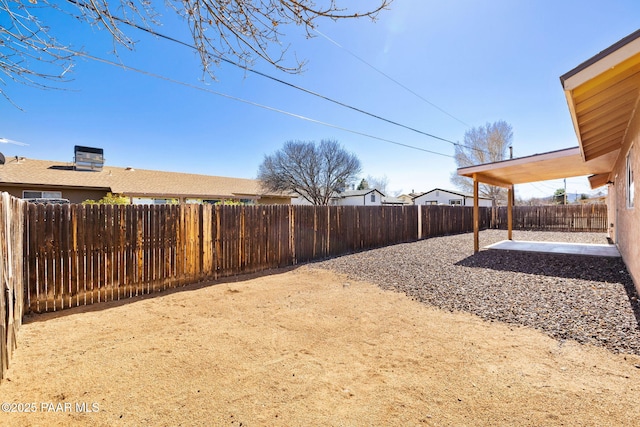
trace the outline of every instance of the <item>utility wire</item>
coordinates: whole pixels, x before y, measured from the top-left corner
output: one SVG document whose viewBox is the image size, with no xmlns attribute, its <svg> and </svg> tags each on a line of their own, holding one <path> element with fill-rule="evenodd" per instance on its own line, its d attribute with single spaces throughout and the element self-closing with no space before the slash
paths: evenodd
<svg viewBox="0 0 640 427">
<path fill-rule="evenodd" d="M 336 46 L 344 50 L 352 56 L 380 74 L 394 83 L 420 99 L 438 110 L 448 116 L 462 124 L 468 128 L 471 128 L 472 126 L 458 118 L 448 112 L 425 98 L 408 87 L 382 71 L 362 58 L 360 57 L 350 50 L 346 48 L 317 29 L 314 29 L 315 32 Z"/>
<path fill-rule="evenodd" d="M 169 78 L 165 76 L 128 66 L 122 63 L 119 63 L 80 52 L 75 52 L 78 55 L 93 60 L 111 65 L 152 77 L 220 96 L 254 106 L 307 121 L 336 129 L 363 136 L 381 141 L 400 146 L 445 157 L 454 158 L 454 156 L 418 147 L 365 133 L 304 116 L 262 104 L 247 100 L 199 86 Z M 61 49 L 72 52 L 70 49 Z"/>
<path fill-rule="evenodd" d="M 445 138 L 437 136 L 380 116 L 331 98 L 326 96 L 278 78 L 245 66 L 220 56 L 207 55 L 210 59 L 224 62 L 242 69 L 246 71 L 285 85 L 308 94 L 312 95 L 341 106 L 377 119 L 406 129 L 440 141 L 446 142 L 456 147 L 458 146 L 489 154 L 487 151 L 455 142 Z M 112 15 L 112 18 L 124 24 L 145 32 L 152 35 L 184 46 L 196 51 L 198 51 L 197 47 L 191 44 L 155 31 Z M 441 111 L 459 121 L 460 120 L 451 115 L 434 104 L 414 93 L 414 94 Z M 73 0 L 66 0 L 77 6 L 87 8 L 91 7 Z M 412 91 L 398 82 L 395 82 L 407 90 Z M 340 45 L 327 37 L 327 39 L 341 47 Z M 470 127 L 467 123 L 462 122 L 465 126 Z M 383 74 L 380 70 L 375 70 Z M 390 79 L 394 81 L 391 77 L 387 76 Z M 318 31 L 319 34 L 325 36 Z"/>
</svg>

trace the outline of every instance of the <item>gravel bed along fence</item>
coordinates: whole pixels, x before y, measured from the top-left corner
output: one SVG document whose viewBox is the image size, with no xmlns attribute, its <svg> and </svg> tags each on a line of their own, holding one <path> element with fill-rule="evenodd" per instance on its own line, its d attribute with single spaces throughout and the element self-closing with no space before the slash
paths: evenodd
<svg viewBox="0 0 640 427">
<path fill-rule="evenodd" d="M 640 354 L 640 308 L 632 280 L 620 258 L 612 258 L 490 250 L 473 255 L 473 233 L 427 239 L 413 243 L 401 244 L 321 261 L 313 265 L 348 275 L 354 279 L 372 282 L 383 288 L 404 292 L 413 299 L 450 311 L 465 311 L 491 321 L 499 321 L 536 328 L 559 340 L 574 340 L 604 347 L 616 352 Z M 608 243 L 604 233 L 578 233 L 513 231 L 514 240 L 549 241 L 577 243 Z M 507 233 L 503 230 L 487 230 L 480 233 L 481 247 L 506 239 Z"/>
</svg>

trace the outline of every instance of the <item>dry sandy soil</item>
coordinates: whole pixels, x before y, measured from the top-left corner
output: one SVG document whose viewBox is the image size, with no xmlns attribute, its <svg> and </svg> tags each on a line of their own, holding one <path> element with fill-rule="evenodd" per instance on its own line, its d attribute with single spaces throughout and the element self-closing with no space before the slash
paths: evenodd
<svg viewBox="0 0 640 427">
<path fill-rule="evenodd" d="M 492 425 L 565 425 L 632 426 L 640 420 L 640 356 L 611 353 L 605 349 L 554 340 L 532 329 L 483 321 L 469 314 L 439 311 L 400 294 L 308 266 L 268 275 L 244 277 L 206 287 L 193 287 L 118 304 L 114 303 L 31 317 L 21 330 L 7 380 L 0 385 L 3 407 L 0 417 L 0 426 L 140 425 L 157 426 L 273 426 Z M 34 409 L 35 413 L 10 413 L 5 411 Z"/>
</svg>

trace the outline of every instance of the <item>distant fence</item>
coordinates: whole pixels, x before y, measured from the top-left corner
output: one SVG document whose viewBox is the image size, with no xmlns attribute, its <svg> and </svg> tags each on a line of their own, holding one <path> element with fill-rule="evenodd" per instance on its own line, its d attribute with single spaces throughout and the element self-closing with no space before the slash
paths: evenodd
<svg viewBox="0 0 640 427">
<path fill-rule="evenodd" d="M 513 217 L 513 229 L 547 231 L 597 232 L 607 232 L 607 206 L 603 204 L 586 204 L 580 205 L 534 206 L 514 206 Z M 496 207 L 491 228 L 507 229 L 507 207 Z"/>
<path fill-rule="evenodd" d="M 16 346 L 16 337 L 17 331 L 21 325 L 23 313 L 23 244 L 24 208 L 26 204 L 24 201 L 10 197 L 8 193 L 0 193 L 0 200 L 0 380 L 4 378 L 5 372 L 8 368 L 12 353 Z"/>
</svg>

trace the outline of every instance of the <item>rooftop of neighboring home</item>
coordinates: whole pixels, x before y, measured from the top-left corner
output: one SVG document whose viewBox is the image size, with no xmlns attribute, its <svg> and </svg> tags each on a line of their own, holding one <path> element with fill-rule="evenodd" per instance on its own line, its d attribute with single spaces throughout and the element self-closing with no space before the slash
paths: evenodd
<svg viewBox="0 0 640 427">
<path fill-rule="evenodd" d="M 39 187 L 102 190 L 118 194 L 140 197 L 191 198 L 213 199 L 228 198 L 291 197 L 283 194 L 272 194 L 262 190 L 259 181 L 250 179 L 139 169 L 128 167 L 103 166 L 96 170 L 77 170 L 74 163 L 45 160 L 39 160 L 15 156 L 6 159 L 0 166 L 0 186 L 39 188 Z"/>
<path fill-rule="evenodd" d="M 377 192 L 383 195 L 385 194 L 383 193 L 378 190 L 374 188 L 370 188 L 372 189 L 354 190 L 347 190 L 340 193 L 336 196 L 342 198 L 346 197 L 363 196 L 368 194 L 372 192 Z"/>
<path fill-rule="evenodd" d="M 462 197 L 469 198 L 473 198 L 473 194 L 467 194 L 457 191 L 438 188 L 436 188 L 426 192 L 416 193 L 411 193 L 414 194 L 412 197 L 414 199 L 421 196 L 438 191 L 456 195 Z M 489 198 L 480 196 L 479 199 L 485 199 L 490 200 Z"/>
</svg>

